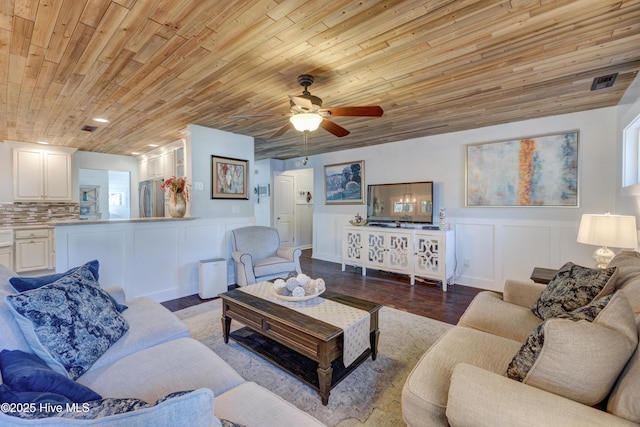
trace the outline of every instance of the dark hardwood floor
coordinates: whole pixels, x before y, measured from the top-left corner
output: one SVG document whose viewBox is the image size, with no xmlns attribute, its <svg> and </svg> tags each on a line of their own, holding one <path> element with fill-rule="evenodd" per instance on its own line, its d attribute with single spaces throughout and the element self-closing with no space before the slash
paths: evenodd
<svg viewBox="0 0 640 427">
<path fill-rule="evenodd" d="M 368 269 L 366 278 L 361 275 L 361 268 L 347 267 L 346 272 L 341 272 L 341 264 L 311 259 L 311 250 L 304 250 L 301 259 L 301 267 L 303 272 L 313 278 L 322 277 L 328 289 L 385 305 L 389 307 L 453 324 L 457 323 L 459 319 L 471 301 L 480 290 L 466 286 L 450 285 L 447 292 L 442 292 L 441 287 L 433 283 L 421 282 L 417 280 L 414 286 L 410 285 L 408 276 L 401 275 Z M 210 300 L 201 300 L 197 294 L 175 300 L 164 302 L 164 306 L 173 311 L 178 310 Z"/>
</svg>

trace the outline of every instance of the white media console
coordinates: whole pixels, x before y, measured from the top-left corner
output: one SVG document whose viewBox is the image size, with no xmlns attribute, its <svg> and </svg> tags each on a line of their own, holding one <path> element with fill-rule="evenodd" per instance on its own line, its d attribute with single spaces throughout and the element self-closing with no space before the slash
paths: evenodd
<svg viewBox="0 0 640 427">
<path fill-rule="evenodd" d="M 366 226 L 345 226 L 343 230 L 342 255 L 342 272 L 347 265 L 362 267 L 362 275 L 366 276 L 366 268 L 395 272 L 410 275 L 410 285 L 414 285 L 416 276 L 442 282 L 442 290 L 446 292 L 448 283 L 453 281 L 455 270 L 455 242 L 453 230 L 430 230 Z"/>
</svg>

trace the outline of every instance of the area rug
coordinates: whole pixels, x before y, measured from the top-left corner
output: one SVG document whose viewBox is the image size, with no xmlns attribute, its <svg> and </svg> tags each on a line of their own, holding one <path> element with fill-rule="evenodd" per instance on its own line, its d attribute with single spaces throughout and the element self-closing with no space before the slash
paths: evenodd
<svg viewBox="0 0 640 427">
<path fill-rule="evenodd" d="M 215 300 L 175 312 L 187 324 L 194 338 L 202 342 L 213 350 L 247 380 L 253 381 L 274 392 L 328 426 L 350 427 L 355 426 L 395 427 L 404 424 L 401 413 L 401 394 L 406 378 L 419 359 L 426 351 L 451 325 L 438 321 L 386 307 L 382 308 L 379 315 L 380 333 L 378 357 L 375 361 L 369 359 L 348 376 L 331 391 L 328 406 L 323 406 L 316 391 L 263 359 L 240 346 L 232 340 L 225 344 L 222 337 L 221 314 L 221 300 Z M 234 320 L 232 330 L 243 326 Z"/>
</svg>

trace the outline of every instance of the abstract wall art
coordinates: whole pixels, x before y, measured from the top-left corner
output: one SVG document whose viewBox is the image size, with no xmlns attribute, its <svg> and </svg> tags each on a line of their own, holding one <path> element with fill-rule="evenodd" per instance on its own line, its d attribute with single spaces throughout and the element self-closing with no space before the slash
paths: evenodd
<svg viewBox="0 0 640 427">
<path fill-rule="evenodd" d="M 579 131 L 569 131 L 562 133 L 522 138 L 510 140 L 466 145 L 466 207 L 577 207 L 579 202 L 578 193 L 578 149 Z"/>
</svg>

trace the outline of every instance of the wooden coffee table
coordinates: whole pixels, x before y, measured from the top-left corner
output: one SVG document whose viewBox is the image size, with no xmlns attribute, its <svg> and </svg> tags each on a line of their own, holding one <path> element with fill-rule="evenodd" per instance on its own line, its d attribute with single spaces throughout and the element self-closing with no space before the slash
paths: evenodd
<svg viewBox="0 0 640 427">
<path fill-rule="evenodd" d="M 323 405 L 327 405 L 331 389 L 367 359 L 371 354 L 372 360 L 376 359 L 379 334 L 378 315 L 381 305 L 371 302 L 329 291 L 323 292 L 322 297 L 366 311 L 370 313 L 370 348 L 364 352 L 350 365 L 346 367 L 342 363 L 343 347 L 343 329 L 315 319 L 286 307 L 249 294 L 237 289 L 219 295 L 223 303 L 222 324 L 225 344 L 231 338 L 246 348 L 293 375 L 319 392 Z M 231 333 L 230 330 L 232 319 L 246 326 Z"/>
</svg>

